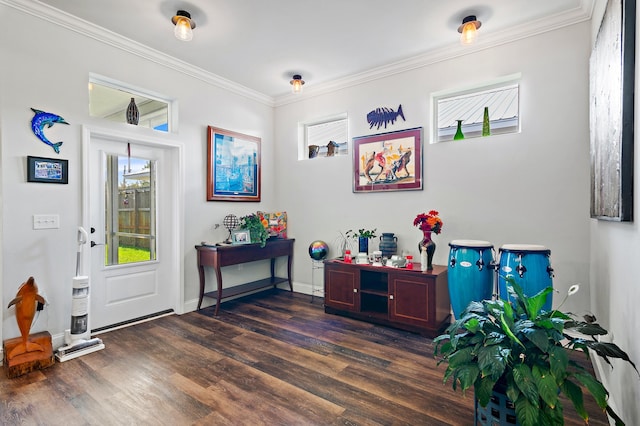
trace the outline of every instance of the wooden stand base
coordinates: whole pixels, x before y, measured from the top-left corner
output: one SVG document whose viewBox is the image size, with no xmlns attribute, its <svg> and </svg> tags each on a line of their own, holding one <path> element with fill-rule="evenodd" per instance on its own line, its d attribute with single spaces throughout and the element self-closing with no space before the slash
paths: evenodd
<svg viewBox="0 0 640 426">
<path fill-rule="evenodd" d="M 16 356 L 9 361 L 7 358 L 12 349 L 22 342 L 22 337 L 19 337 L 5 340 L 3 344 L 3 365 L 5 373 L 8 378 L 15 378 L 33 371 L 47 368 L 55 363 L 55 359 L 52 347 L 51 336 L 49 332 L 45 331 L 30 335 L 28 341 L 40 344 L 45 350 L 41 351 L 30 352 Z"/>
</svg>

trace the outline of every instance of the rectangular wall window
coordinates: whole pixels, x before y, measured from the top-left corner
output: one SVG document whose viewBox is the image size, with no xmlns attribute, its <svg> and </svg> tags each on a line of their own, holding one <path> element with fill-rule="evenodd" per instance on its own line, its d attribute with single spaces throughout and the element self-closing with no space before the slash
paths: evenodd
<svg viewBox="0 0 640 426">
<path fill-rule="evenodd" d="M 308 159 L 323 158 L 348 154 L 348 121 L 346 113 L 333 117 L 301 124 L 299 128 L 303 142 L 300 145 L 299 159 Z"/>
<path fill-rule="evenodd" d="M 519 75 L 508 77 L 497 82 L 466 90 L 442 92 L 433 95 L 434 115 L 435 121 L 433 141 L 438 142 L 449 141 L 501 134 L 519 132 L 520 128 L 519 105 Z"/>
<path fill-rule="evenodd" d="M 90 76 L 89 83 L 89 112 L 91 117 L 97 117 L 116 122 L 127 123 L 127 109 L 133 97 L 139 114 L 139 118 L 137 126 L 151 128 L 158 131 L 169 132 L 171 128 L 170 122 L 171 102 L 150 94 L 133 90 L 122 84 L 109 79 L 94 76 Z"/>
</svg>

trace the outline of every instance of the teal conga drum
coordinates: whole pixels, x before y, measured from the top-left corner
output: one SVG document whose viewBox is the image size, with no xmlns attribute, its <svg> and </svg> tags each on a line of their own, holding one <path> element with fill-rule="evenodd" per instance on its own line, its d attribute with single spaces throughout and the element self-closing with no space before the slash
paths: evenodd
<svg viewBox="0 0 640 426">
<path fill-rule="evenodd" d="M 501 299 L 513 301 L 508 292 L 506 278 L 511 275 L 517 284 L 522 287 L 524 294 L 530 297 L 538 293 L 546 287 L 552 287 L 553 270 L 550 264 L 550 250 L 541 245 L 519 244 L 505 244 L 499 249 L 498 294 Z M 553 293 L 548 293 L 543 309 L 547 311 L 551 311 Z"/>
<path fill-rule="evenodd" d="M 494 273 L 493 266 L 493 246 L 490 242 L 478 240 L 454 240 L 449 243 L 450 249 L 448 268 L 448 285 L 451 305 L 455 318 L 458 319 L 471 301 L 480 301 L 492 298 Z"/>
</svg>

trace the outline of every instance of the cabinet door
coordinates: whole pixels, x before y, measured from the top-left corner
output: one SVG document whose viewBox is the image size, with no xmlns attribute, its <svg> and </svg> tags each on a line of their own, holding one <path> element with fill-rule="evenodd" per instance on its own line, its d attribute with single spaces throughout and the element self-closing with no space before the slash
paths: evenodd
<svg viewBox="0 0 640 426">
<path fill-rule="evenodd" d="M 430 328 L 433 327 L 434 316 L 432 303 L 433 293 L 433 278 L 427 276 L 416 274 L 411 275 L 407 274 L 390 274 L 389 315 L 390 320 L 392 321 Z"/>
<path fill-rule="evenodd" d="M 344 268 L 338 265 L 327 263 L 325 265 L 325 305 L 337 309 L 352 311 L 359 311 L 360 307 L 359 286 L 359 270 L 356 268 Z"/>
</svg>

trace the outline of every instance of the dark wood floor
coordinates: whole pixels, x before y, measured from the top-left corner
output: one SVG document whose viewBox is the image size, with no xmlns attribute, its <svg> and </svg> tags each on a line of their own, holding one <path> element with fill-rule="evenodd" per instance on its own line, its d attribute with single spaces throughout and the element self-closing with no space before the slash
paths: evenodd
<svg viewBox="0 0 640 426">
<path fill-rule="evenodd" d="M 418 335 L 324 313 L 320 298 L 311 305 L 309 296 L 274 290 L 221 305 L 220 316 L 213 318 L 211 308 L 179 316 L 169 316 L 100 335 L 107 349 L 14 379 L 0 378 L 0 424 L 79 425 L 95 424 L 212 425 L 473 425 L 473 394 L 453 393 L 450 383 L 442 384 L 444 366 L 436 367 L 431 340 Z M 566 425 L 582 425 L 569 403 L 565 402 Z M 590 425 L 608 425 L 603 415 L 599 414 Z M 586 397 L 590 414 L 596 414 L 591 397 Z"/>
</svg>

